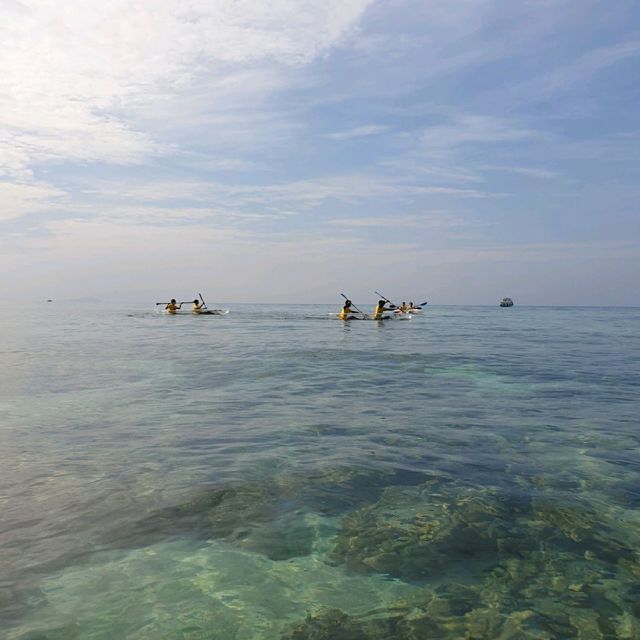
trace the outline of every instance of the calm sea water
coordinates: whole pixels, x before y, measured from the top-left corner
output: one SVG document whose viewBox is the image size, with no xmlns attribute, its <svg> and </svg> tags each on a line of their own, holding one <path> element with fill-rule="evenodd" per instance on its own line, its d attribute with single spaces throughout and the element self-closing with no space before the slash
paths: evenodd
<svg viewBox="0 0 640 640">
<path fill-rule="evenodd" d="M 232 306 L 228 317 L 164 316 L 151 310 L 53 304 L 3 318 L 0 354 L 0 635 L 9 640 L 419 639 L 640 638 L 640 313 L 639 309 L 434 307 L 406 322 L 343 322 L 328 318 L 329 306 Z"/>
</svg>

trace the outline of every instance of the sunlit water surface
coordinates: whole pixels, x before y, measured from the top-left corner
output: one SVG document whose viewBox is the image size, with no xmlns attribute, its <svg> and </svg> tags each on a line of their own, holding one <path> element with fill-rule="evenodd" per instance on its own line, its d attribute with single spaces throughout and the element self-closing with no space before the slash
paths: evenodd
<svg viewBox="0 0 640 640">
<path fill-rule="evenodd" d="M 329 306 L 233 306 L 226 317 L 168 317 L 151 310 L 54 303 L 3 319 L 0 358 L 0 635 L 9 640 L 346 639 L 640 638 L 640 348 L 639 309 L 434 307 L 406 322 L 344 322 L 328 318 Z"/>
</svg>

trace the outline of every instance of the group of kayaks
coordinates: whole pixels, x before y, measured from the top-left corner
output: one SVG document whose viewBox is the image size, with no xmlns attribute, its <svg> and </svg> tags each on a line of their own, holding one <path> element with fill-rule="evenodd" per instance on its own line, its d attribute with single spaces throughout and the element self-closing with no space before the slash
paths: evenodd
<svg viewBox="0 0 640 640">
<path fill-rule="evenodd" d="M 342 320 L 370 320 L 374 321 L 391 320 L 409 320 L 415 313 L 420 313 L 427 302 L 416 305 L 412 302 L 396 305 L 376 291 L 376 295 L 381 296 L 372 313 L 365 313 L 351 302 L 344 293 L 340 293 L 346 302 L 338 313 L 330 313 L 330 317 Z M 221 316 L 229 313 L 230 309 L 209 309 L 200 292 L 194 300 L 177 302 L 175 298 L 167 302 L 157 302 L 156 307 L 164 305 L 163 312 L 169 315 Z M 191 305 L 191 309 L 182 309 L 182 305 Z"/>
<path fill-rule="evenodd" d="M 427 301 L 415 306 L 413 302 L 408 303 L 404 302 L 400 305 L 395 304 L 378 292 L 375 292 L 380 297 L 372 313 L 370 314 L 364 312 L 354 305 L 350 299 L 342 292 L 341 295 L 345 301 L 343 307 L 338 313 L 330 314 L 330 316 L 344 321 L 351 320 L 370 320 L 374 321 L 393 320 L 407 320 L 411 319 L 412 315 L 421 312 L 423 307 L 427 305 Z"/>
</svg>

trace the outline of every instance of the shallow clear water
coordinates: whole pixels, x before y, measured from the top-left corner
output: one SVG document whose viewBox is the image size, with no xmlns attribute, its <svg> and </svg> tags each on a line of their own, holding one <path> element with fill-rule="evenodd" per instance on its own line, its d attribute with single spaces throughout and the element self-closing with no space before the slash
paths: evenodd
<svg viewBox="0 0 640 640">
<path fill-rule="evenodd" d="M 0 634 L 10 640 L 143 639 L 526 638 L 640 638 L 640 346 L 639 309 L 434 307 L 406 322 L 344 322 L 328 318 L 329 306 L 232 305 L 228 317 L 168 317 L 150 310 L 126 310 L 105 305 L 66 307 L 54 303 L 3 319 L 0 382 Z"/>
</svg>

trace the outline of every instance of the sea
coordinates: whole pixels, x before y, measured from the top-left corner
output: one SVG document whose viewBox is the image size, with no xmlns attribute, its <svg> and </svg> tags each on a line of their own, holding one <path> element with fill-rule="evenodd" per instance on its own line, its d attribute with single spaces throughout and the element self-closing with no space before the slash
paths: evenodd
<svg viewBox="0 0 640 640">
<path fill-rule="evenodd" d="M 333 305 L 224 305 L 231 313 L 222 316 L 164 315 L 151 305 L 44 303 L 3 315 L 0 345 L 0 637 L 7 640 L 479 640 L 640 639 L 640 308 L 430 306 L 406 321 L 341 321 L 330 315 L 342 305 Z"/>
</svg>

